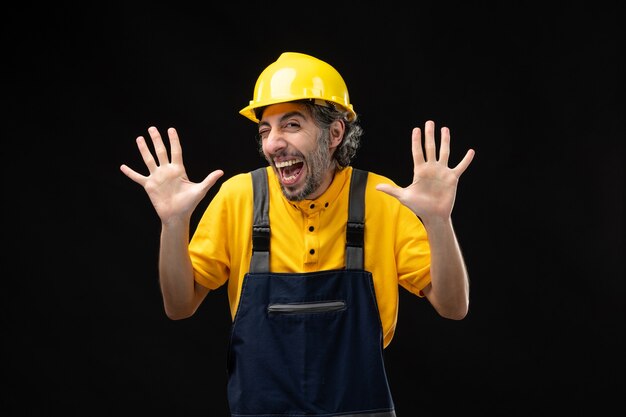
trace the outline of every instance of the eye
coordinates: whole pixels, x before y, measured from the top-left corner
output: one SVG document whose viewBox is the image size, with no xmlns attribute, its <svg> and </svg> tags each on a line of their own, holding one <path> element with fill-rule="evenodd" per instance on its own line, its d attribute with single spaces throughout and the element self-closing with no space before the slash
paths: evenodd
<svg viewBox="0 0 626 417">
<path fill-rule="evenodd" d="M 271 130 L 272 129 L 260 129 L 258 133 L 258 139 L 263 140 L 267 139 Z"/>
<path fill-rule="evenodd" d="M 298 130 L 300 128 L 300 124 L 298 122 L 294 121 L 288 121 L 283 125 L 282 129 L 286 131 L 291 132 Z"/>
</svg>

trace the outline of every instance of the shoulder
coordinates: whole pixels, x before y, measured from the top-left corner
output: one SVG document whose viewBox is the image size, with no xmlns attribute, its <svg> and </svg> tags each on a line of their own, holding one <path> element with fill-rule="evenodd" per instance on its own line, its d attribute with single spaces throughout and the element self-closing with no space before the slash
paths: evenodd
<svg viewBox="0 0 626 417">
<path fill-rule="evenodd" d="M 215 197 L 219 199 L 232 200 L 238 200 L 251 198 L 253 189 L 251 172 L 247 172 L 245 173 L 238 173 L 226 179 L 221 185 Z"/>
<path fill-rule="evenodd" d="M 386 176 L 374 172 L 368 171 L 368 176 L 366 188 L 366 207 L 369 208 L 372 213 L 379 212 L 384 215 L 390 216 L 402 211 L 404 206 L 396 198 L 376 189 L 376 186 L 380 184 L 389 184 L 395 187 L 398 186 L 393 180 Z"/>
<path fill-rule="evenodd" d="M 396 186 L 395 182 L 389 178 L 383 175 L 374 172 L 368 171 L 368 188 L 374 188 L 376 185 L 385 183 L 386 184 L 390 184 Z"/>
<path fill-rule="evenodd" d="M 252 189 L 252 171 L 248 172 L 240 173 L 234 175 L 226 179 L 222 184 L 221 188 L 227 190 L 227 191 L 238 190 Z"/>
<path fill-rule="evenodd" d="M 375 172 L 362 170 L 368 173 L 367 179 L 366 192 L 368 199 L 374 198 L 383 200 L 393 204 L 392 200 L 397 201 L 396 199 L 380 191 L 376 190 L 376 186 L 380 184 L 389 184 L 393 186 L 398 186 L 395 182 L 388 177 Z"/>
</svg>

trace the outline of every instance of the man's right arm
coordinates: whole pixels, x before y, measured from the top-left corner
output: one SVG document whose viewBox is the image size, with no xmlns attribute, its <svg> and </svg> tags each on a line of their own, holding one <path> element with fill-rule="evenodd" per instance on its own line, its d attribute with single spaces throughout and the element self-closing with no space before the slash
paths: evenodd
<svg viewBox="0 0 626 417">
<path fill-rule="evenodd" d="M 174 221 L 162 225 L 159 259 L 159 273 L 160 285 L 166 314 L 170 319 L 175 320 L 187 318 L 193 315 L 210 290 L 195 282 L 192 266 L 188 251 L 189 233 L 189 220 L 185 221 Z"/>
<path fill-rule="evenodd" d="M 195 283 L 192 266 L 188 250 L 190 221 L 192 213 L 210 189 L 223 174 L 221 170 L 212 171 L 203 181 L 196 183 L 189 180 L 184 167 L 180 142 L 177 132 L 174 128 L 167 129 L 170 145 L 171 163 L 168 157 L 167 149 L 159 132 L 154 126 L 148 129 L 152 141 L 156 158 L 151 153 L 143 136 L 137 137 L 137 145 L 150 174 L 145 176 L 135 171 L 126 165 L 121 165 L 120 170 L 129 178 L 144 188 L 162 223 L 159 260 L 159 278 L 166 315 L 172 319 L 182 319 L 193 315 L 209 290 Z"/>
</svg>

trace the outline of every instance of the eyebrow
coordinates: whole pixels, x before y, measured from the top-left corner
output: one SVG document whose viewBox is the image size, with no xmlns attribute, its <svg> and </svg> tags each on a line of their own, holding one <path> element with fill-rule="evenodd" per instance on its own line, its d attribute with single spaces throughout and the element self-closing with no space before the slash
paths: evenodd
<svg viewBox="0 0 626 417">
<path fill-rule="evenodd" d="M 283 122 L 287 119 L 291 118 L 292 117 L 299 117 L 304 119 L 306 118 L 304 114 L 300 111 L 293 111 L 285 113 L 280 119 L 279 122 Z M 259 123 L 259 127 L 262 126 L 269 126 L 269 123 L 265 121 L 260 121 Z"/>
</svg>

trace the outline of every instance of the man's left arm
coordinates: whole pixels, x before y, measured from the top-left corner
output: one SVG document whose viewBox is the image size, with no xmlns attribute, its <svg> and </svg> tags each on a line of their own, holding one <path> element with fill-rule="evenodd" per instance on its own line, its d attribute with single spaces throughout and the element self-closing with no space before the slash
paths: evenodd
<svg viewBox="0 0 626 417">
<path fill-rule="evenodd" d="M 433 121 L 427 121 L 424 130 L 424 144 L 422 148 L 422 133 L 420 128 L 414 128 L 412 134 L 412 150 L 414 165 L 413 182 L 405 188 L 395 187 L 389 184 L 380 184 L 375 188 L 396 198 L 422 220 L 427 232 L 431 251 L 431 282 L 423 291 L 429 301 L 440 315 L 447 318 L 459 320 L 466 316 L 469 304 L 469 280 L 463 256 L 452 224 L 451 215 L 454 204 L 458 182 L 460 177 L 470 164 L 475 153 L 471 148 L 455 168 L 447 167 L 450 151 L 450 130 L 446 127 L 441 128 L 441 141 L 438 158 L 435 141 L 435 125 Z"/>
</svg>

